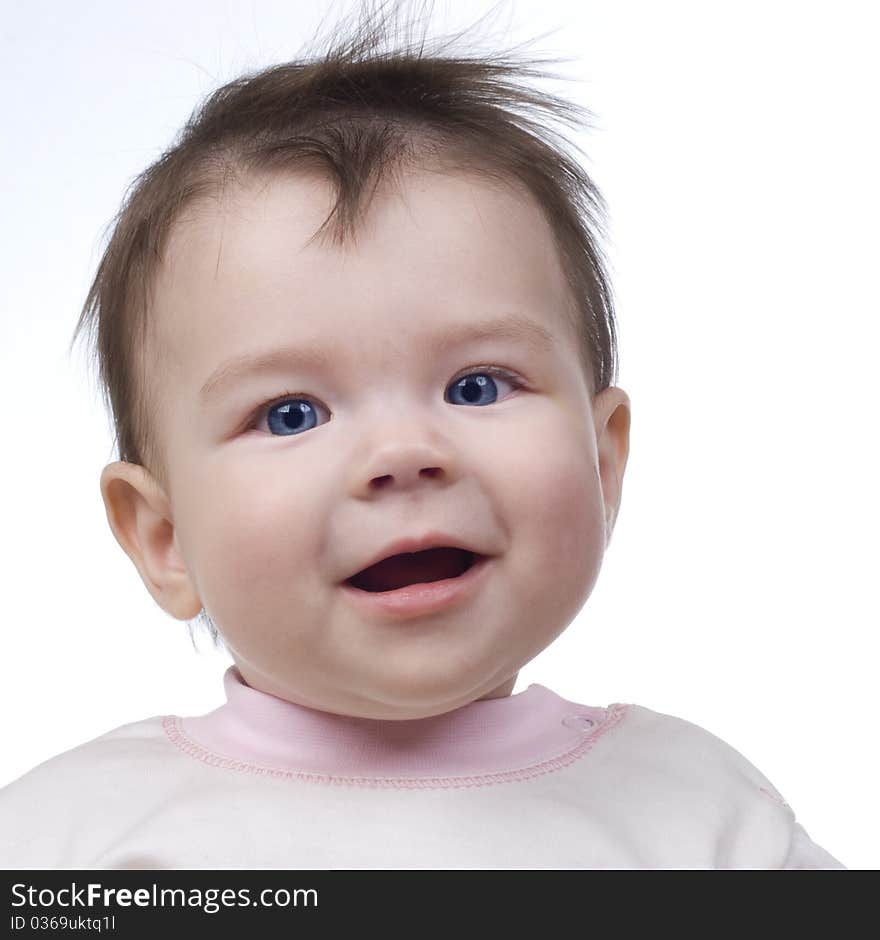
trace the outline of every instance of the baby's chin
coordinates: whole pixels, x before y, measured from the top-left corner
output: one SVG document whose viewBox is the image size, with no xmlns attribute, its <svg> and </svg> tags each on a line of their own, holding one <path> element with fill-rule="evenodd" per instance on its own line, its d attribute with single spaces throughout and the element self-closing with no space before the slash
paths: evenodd
<svg viewBox="0 0 880 940">
<path fill-rule="evenodd" d="M 389 681 L 380 688 L 372 691 L 371 695 L 349 699 L 343 706 L 333 709 L 341 713 L 379 720 L 415 720 L 444 714 L 467 705 L 476 700 L 507 697 L 511 695 L 517 677 L 515 673 L 509 678 L 500 680 L 496 677 L 483 683 L 476 688 L 467 687 L 464 683 L 451 681 L 439 682 L 423 681 L 416 686 L 405 682 L 394 683 Z"/>
</svg>

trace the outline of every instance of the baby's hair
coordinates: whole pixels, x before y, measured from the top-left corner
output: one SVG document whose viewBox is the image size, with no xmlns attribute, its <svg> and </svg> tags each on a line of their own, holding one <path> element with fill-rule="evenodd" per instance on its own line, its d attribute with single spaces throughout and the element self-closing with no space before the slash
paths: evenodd
<svg viewBox="0 0 880 940">
<path fill-rule="evenodd" d="M 167 466 L 157 433 L 157 382 L 148 382 L 147 343 L 154 281 L 176 219 L 201 202 L 221 200 L 229 184 L 286 172 L 317 175 L 335 185 L 336 204 L 312 239 L 329 237 L 338 248 L 355 241 L 378 183 L 416 169 L 476 175 L 493 183 L 523 187 L 541 208 L 549 224 L 572 299 L 569 315 L 586 381 L 593 396 L 616 382 L 617 338 L 610 280 L 599 239 L 604 235 L 605 204 L 600 193 L 577 159 L 566 152 L 568 140 L 543 126 L 552 117 L 576 127 L 593 123 L 587 108 L 517 83 L 517 78 L 553 76 L 530 66 L 562 59 L 513 59 L 509 51 L 471 57 L 439 55 L 448 43 L 425 55 L 425 39 L 382 50 L 388 27 L 398 12 L 398 0 L 380 2 L 378 13 L 362 0 L 359 17 L 349 36 L 344 20 L 327 42 L 326 51 L 239 77 L 216 89 L 194 111 L 173 145 L 131 182 L 89 290 L 71 344 L 86 330 L 91 341 L 90 365 L 97 361 L 101 394 L 111 416 L 119 459 L 144 466 L 167 491 Z"/>
</svg>

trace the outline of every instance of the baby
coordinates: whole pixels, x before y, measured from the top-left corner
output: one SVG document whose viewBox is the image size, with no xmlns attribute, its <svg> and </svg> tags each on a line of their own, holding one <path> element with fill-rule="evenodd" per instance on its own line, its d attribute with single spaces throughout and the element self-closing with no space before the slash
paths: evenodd
<svg viewBox="0 0 880 940">
<path fill-rule="evenodd" d="M 160 608 L 181 622 L 201 617 L 235 661 L 224 677 L 226 704 L 205 715 L 153 717 L 117 728 L 38 766 L 0 791 L 0 865 L 25 868 L 371 868 L 844 868 L 810 838 L 770 782 L 732 747 L 693 724 L 634 704 L 582 705 L 537 684 L 512 695 L 518 672 L 571 624 L 592 591 L 614 528 L 628 456 L 631 402 L 614 380 L 618 350 L 610 285 L 598 241 L 603 201 L 582 167 L 542 128 L 549 117 L 569 118 L 576 106 L 515 82 L 528 72 L 505 59 L 446 58 L 405 48 L 379 53 L 379 29 L 369 23 L 320 57 L 279 66 L 221 87 L 193 116 L 176 144 L 138 178 L 118 218 L 77 328 L 94 327 L 101 378 L 114 418 L 120 459 L 102 470 L 101 489 L 111 529 Z"/>
</svg>

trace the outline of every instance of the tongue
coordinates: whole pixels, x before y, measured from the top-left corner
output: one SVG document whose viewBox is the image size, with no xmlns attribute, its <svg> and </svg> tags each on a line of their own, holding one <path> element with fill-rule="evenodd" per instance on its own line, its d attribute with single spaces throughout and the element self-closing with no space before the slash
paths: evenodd
<svg viewBox="0 0 880 940">
<path fill-rule="evenodd" d="M 390 591 L 410 584 L 427 582 L 456 577 L 463 573 L 470 565 L 473 555 L 462 550 L 449 548 L 436 548 L 414 553 L 410 553 L 393 556 L 366 569 L 350 580 L 355 587 L 371 592 Z"/>
</svg>

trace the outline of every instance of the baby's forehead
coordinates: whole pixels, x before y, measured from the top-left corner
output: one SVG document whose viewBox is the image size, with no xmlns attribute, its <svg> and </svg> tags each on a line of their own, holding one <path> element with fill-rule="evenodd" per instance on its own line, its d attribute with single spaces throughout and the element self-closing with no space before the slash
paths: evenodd
<svg viewBox="0 0 880 940">
<path fill-rule="evenodd" d="M 237 278 L 242 284 L 286 271 L 301 293 L 332 293 L 335 280 L 356 269 L 366 291 L 393 293 L 411 269 L 417 268 L 426 292 L 435 294 L 438 305 L 425 304 L 421 314 L 440 320 L 448 313 L 448 300 L 458 294 L 492 293 L 501 303 L 546 301 L 547 293 L 565 291 L 561 257 L 547 218 L 534 199 L 508 181 L 487 180 L 472 173 L 421 170 L 381 184 L 357 209 L 356 217 L 345 220 L 337 189 L 319 176 L 289 173 L 248 177 L 189 204 L 170 231 L 160 273 L 160 289 L 198 280 L 204 284 Z"/>
<path fill-rule="evenodd" d="M 327 223 L 326 230 L 331 236 L 321 243 L 338 248 L 352 247 L 375 231 L 379 222 L 393 212 L 408 215 L 413 221 L 443 212 L 469 216 L 479 222 L 469 233 L 474 242 L 486 237 L 487 231 L 498 222 L 507 230 L 522 225 L 533 233 L 550 234 L 548 220 L 540 205 L 520 180 L 476 168 L 424 165 L 390 173 L 353 191 L 341 189 L 337 182 L 319 171 L 295 170 L 251 172 L 220 181 L 189 202 L 176 216 L 170 234 L 185 239 L 186 233 L 219 230 L 232 219 L 249 225 L 277 220 L 281 213 L 287 219 L 299 217 L 305 222 Z"/>
</svg>

